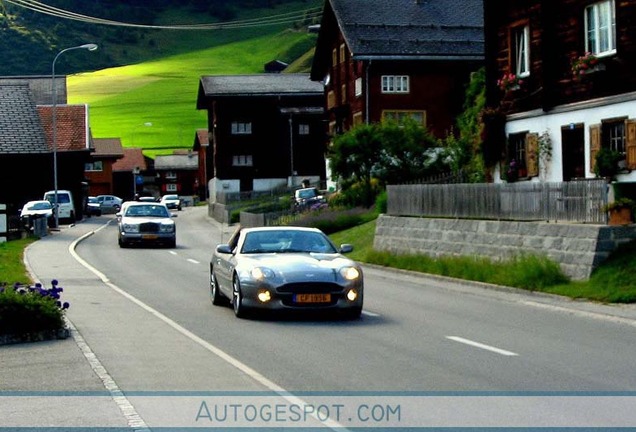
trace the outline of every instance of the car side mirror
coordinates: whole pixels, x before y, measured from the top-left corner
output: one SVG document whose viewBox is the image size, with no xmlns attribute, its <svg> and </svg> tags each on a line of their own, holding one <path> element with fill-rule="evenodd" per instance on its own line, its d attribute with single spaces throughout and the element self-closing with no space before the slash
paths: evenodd
<svg viewBox="0 0 636 432">
<path fill-rule="evenodd" d="M 344 253 L 343 254 L 349 253 L 353 251 L 353 245 L 349 244 L 342 244 L 340 247 L 340 253 Z"/>
<path fill-rule="evenodd" d="M 226 254 L 232 254 L 232 249 L 229 245 L 225 244 L 221 244 L 216 247 L 216 251 L 217 253 Z"/>
</svg>

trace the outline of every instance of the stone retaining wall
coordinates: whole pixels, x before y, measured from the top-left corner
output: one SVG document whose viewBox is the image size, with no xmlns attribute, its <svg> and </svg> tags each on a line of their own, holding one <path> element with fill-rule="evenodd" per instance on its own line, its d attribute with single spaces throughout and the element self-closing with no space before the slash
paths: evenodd
<svg viewBox="0 0 636 432">
<path fill-rule="evenodd" d="M 584 280 L 589 278 L 593 269 L 609 256 L 619 245 L 636 239 L 636 225 L 614 226 L 575 224 L 562 224 L 538 222 L 497 221 L 400 217 L 381 215 L 377 221 L 374 243 L 374 249 L 400 253 L 420 253 L 434 257 L 447 255 L 484 256 L 496 259 L 504 259 L 524 253 L 529 253 L 546 256 L 559 264 L 566 275 L 575 280 Z"/>
</svg>

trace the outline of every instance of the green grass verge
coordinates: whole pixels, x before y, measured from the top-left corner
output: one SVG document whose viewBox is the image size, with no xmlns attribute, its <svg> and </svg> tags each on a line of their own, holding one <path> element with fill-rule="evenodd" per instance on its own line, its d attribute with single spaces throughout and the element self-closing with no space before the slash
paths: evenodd
<svg viewBox="0 0 636 432">
<path fill-rule="evenodd" d="M 16 283 L 27 284 L 32 282 L 26 270 L 23 260 L 24 251 L 27 246 L 37 239 L 34 237 L 28 237 L 28 238 L 0 243 L 0 283 L 5 283 L 12 285 Z"/>
<path fill-rule="evenodd" d="M 330 235 L 335 244 L 349 243 L 354 245 L 354 251 L 348 256 L 361 262 L 426 273 L 544 292 L 580 299 L 585 299 L 605 303 L 636 303 L 636 274 L 633 270 L 636 263 L 636 243 L 631 243 L 620 248 L 607 260 L 598 267 L 588 281 L 568 281 L 561 272 L 557 264 L 545 258 L 531 255 L 518 257 L 504 262 L 495 262 L 487 259 L 471 257 L 448 257 L 435 259 L 422 255 L 398 255 L 373 250 L 373 242 L 376 220 Z"/>
</svg>

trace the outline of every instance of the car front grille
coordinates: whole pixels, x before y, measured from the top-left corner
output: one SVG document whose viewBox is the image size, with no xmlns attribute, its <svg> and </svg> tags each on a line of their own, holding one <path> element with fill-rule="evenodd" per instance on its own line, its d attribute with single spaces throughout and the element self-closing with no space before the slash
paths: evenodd
<svg viewBox="0 0 636 432">
<path fill-rule="evenodd" d="M 140 232 L 143 233 L 156 233 L 160 231 L 160 225 L 156 223 L 148 222 L 140 224 Z"/>
</svg>

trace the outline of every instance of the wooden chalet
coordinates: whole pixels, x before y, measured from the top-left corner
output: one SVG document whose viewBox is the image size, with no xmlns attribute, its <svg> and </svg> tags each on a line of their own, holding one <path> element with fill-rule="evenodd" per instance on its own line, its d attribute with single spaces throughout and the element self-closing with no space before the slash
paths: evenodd
<svg viewBox="0 0 636 432">
<path fill-rule="evenodd" d="M 95 196 L 98 195 L 110 195 L 114 194 L 113 179 L 113 164 L 119 159 L 123 158 L 124 154 L 120 138 L 93 138 L 94 151 L 91 156 L 91 161 L 85 165 L 85 175 L 88 183 L 89 191 L 89 195 Z"/>
<path fill-rule="evenodd" d="M 298 186 L 305 178 L 316 184 L 325 180 L 325 145 L 323 95 L 322 85 L 310 80 L 309 74 L 255 74 L 257 75 L 203 76 L 200 81 L 196 108 L 208 110 L 208 129 L 210 149 L 207 153 L 207 161 L 204 168 L 208 179 L 210 198 L 214 199 L 217 192 L 267 191 L 282 187 Z"/>
<path fill-rule="evenodd" d="M 620 182 L 632 182 L 636 180 L 636 111 L 636 2 L 613 0 L 530 0 L 519 2 L 484 1 L 485 16 L 487 92 L 488 115 L 491 121 L 486 144 L 489 153 L 500 159 L 495 178 L 505 180 L 569 181 L 596 177 L 596 154 L 602 149 L 609 149 L 621 155 L 614 178 Z"/>
<path fill-rule="evenodd" d="M 449 133 L 463 104 L 465 88 L 471 74 L 481 66 L 484 57 L 483 22 L 483 6 L 481 0 L 326 0 L 311 70 L 311 79 L 324 84 L 325 105 L 328 111 L 330 135 L 341 133 L 358 124 L 378 122 L 384 119 L 414 118 L 440 138 Z"/>
</svg>

